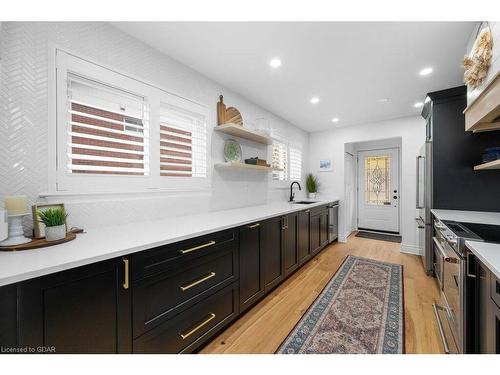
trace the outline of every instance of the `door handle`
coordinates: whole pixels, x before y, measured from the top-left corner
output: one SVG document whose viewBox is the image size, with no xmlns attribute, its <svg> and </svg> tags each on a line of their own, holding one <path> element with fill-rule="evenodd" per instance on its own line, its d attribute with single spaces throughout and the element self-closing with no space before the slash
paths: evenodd
<svg viewBox="0 0 500 375">
<path fill-rule="evenodd" d="M 449 346 L 448 341 L 445 334 L 443 324 L 439 315 L 438 310 L 446 310 L 442 307 L 437 305 L 438 304 L 433 303 L 432 306 L 437 323 L 438 327 L 438 328 L 442 342 L 443 343 L 444 351 L 447 354 L 451 354 Z"/>
<path fill-rule="evenodd" d="M 282 219 L 282 230 L 284 230 L 288 229 L 288 216 L 283 216 Z"/>
<path fill-rule="evenodd" d="M 417 227 L 420 229 L 425 229 L 425 224 L 421 218 L 420 217 L 415 219 L 417 223 Z"/>
<path fill-rule="evenodd" d="M 425 207 L 421 205 L 420 204 L 420 162 L 419 164 L 420 159 L 424 159 L 424 157 L 422 156 L 417 156 L 416 159 L 416 208 L 418 209 L 422 209 Z"/>
<path fill-rule="evenodd" d="M 129 289 L 129 261 L 127 258 L 123 258 L 124 268 L 124 281 L 122 285 L 123 289 Z"/>
<path fill-rule="evenodd" d="M 258 223 L 251 225 L 247 226 L 248 229 L 252 229 L 260 226 L 260 223 Z"/>
<path fill-rule="evenodd" d="M 470 251 L 467 250 L 466 253 L 466 276 L 471 278 L 475 278 L 478 276 L 476 275 L 471 273 L 470 270 L 470 255 L 471 255 Z"/>
</svg>

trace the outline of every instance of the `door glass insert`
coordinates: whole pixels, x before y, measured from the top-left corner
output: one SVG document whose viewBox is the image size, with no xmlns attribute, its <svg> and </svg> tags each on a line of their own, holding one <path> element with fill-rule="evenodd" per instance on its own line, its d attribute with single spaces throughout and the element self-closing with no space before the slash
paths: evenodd
<svg viewBox="0 0 500 375">
<path fill-rule="evenodd" d="M 391 181 L 390 177 L 391 173 L 390 157 L 389 155 L 384 155 L 382 156 L 368 156 L 364 158 L 365 168 L 364 176 L 365 182 L 365 203 L 372 205 L 390 205 L 390 197 Z"/>
</svg>

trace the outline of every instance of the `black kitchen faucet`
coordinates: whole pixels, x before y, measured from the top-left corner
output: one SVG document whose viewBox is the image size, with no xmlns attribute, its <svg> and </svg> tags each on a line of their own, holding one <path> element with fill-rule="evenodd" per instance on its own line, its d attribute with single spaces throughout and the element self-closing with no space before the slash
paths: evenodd
<svg viewBox="0 0 500 375">
<path fill-rule="evenodd" d="M 294 197 L 295 193 L 293 193 L 293 185 L 296 184 L 298 185 L 299 189 L 300 190 L 301 190 L 301 186 L 299 182 L 297 181 L 293 181 L 290 186 L 290 195 L 289 202 L 293 202 L 294 201 Z"/>
</svg>

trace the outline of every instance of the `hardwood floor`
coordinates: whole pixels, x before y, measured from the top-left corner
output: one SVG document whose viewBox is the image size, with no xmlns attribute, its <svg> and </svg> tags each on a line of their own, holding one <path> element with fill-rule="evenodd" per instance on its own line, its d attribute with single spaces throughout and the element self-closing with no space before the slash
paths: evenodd
<svg viewBox="0 0 500 375">
<path fill-rule="evenodd" d="M 434 279 L 425 275 L 420 257 L 399 252 L 400 244 L 361 238 L 351 235 L 346 243 L 335 243 L 326 248 L 314 259 L 304 266 L 201 350 L 202 353 L 274 353 L 337 270 L 348 254 L 389 262 L 403 264 L 405 316 L 405 339 L 406 353 L 443 353 L 432 308 L 432 302 L 440 300 L 439 290 Z"/>
</svg>

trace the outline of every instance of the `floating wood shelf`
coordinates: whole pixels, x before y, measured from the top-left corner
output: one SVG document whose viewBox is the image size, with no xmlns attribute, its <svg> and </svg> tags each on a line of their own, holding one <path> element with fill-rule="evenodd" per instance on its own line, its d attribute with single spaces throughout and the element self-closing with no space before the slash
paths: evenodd
<svg viewBox="0 0 500 375">
<path fill-rule="evenodd" d="M 281 169 L 278 169 L 270 167 L 257 165 L 241 163 L 239 162 L 225 162 L 223 163 L 219 163 L 215 164 L 216 167 L 221 168 L 242 169 L 252 170 L 259 171 L 281 171 Z"/>
<path fill-rule="evenodd" d="M 474 101 L 464 110 L 466 131 L 481 132 L 500 130 L 500 71 L 484 89 Z"/>
<path fill-rule="evenodd" d="M 500 159 L 498 160 L 497 160 L 481 164 L 474 167 L 474 170 L 487 170 L 500 169 Z"/>
<path fill-rule="evenodd" d="M 268 145 L 272 144 L 272 138 L 268 136 L 259 133 L 252 130 L 249 130 L 237 124 L 227 123 L 228 124 L 219 125 L 214 128 L 216 132 L 217 131 L 234 136 L 246 139 L 259 143 L 263 144 Z"/>
</svg>

